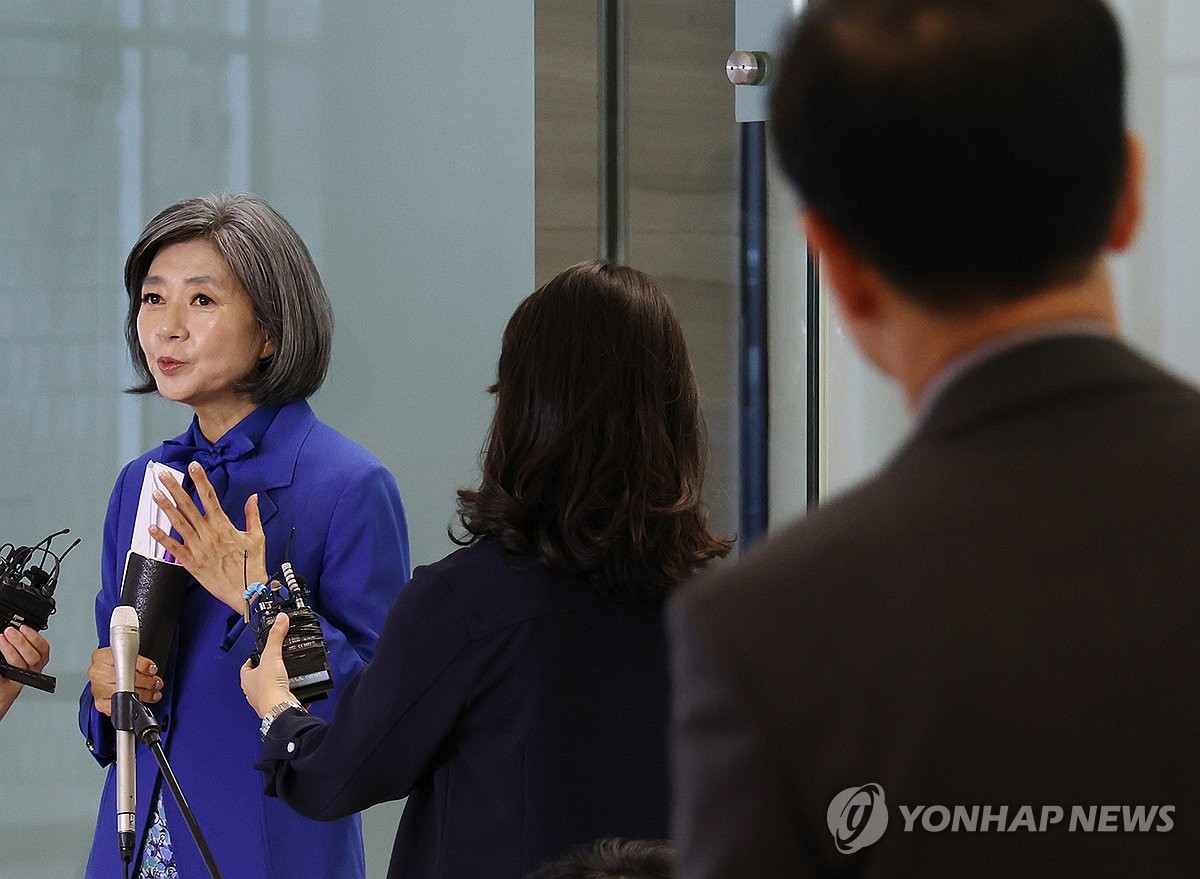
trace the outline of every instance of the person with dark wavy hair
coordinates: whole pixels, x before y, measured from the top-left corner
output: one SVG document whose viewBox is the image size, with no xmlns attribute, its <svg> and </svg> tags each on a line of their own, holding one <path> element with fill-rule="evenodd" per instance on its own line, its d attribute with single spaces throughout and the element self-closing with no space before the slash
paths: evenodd
<svg viewBox="0 0 1200 879">
<path fill-rule="evenodd" d="M 465 548 L 418 570 L 393 603 L 373 660 L 344 690 L 328 722 L 293 706 L 279 650 L 288 622 L 281 614 L 257 668 L 243 667 L 242 684 L 249 703 L 266 719 L 262 757 L 265 789 L 311 819 L 334 820 L 377 803 L 408 797 L 388 872 L 390 877 L 480 876 L 517 878 L 573 847 L 602 837 L 663 838 L 667 830 L 667 766 L 668 670 L 662 608 L 665 595 L 710 559 L 727 553 L 731 545 L 708 530 L 702 498 L 706 433 L 682 331 L 665 295 L 637 270 L 588 261 L 564 271 L 521 303 L 506 328 L 494 391 L 497 403 L 479 487 L 458 493 Z M 215 527 L 178 491 L 175 526 L 183 533 Z M 193 558 L 191 571 L 208 588 L 221 588 L 222 560 Z M 201 475 L 201 502 L 209 506 Z"/>
<path fill-rule="evenodd" d="M 479 489 L 459 491 L 459 513 L 470 543 L 491 537 L 512 555 L 535 555 L 554 571 L 584 574 L 598 591 L 620 602 L 655 605 L 702 563 L 727 551 L 729 545 L 707 531 L 702 496 L 706 435 L 695 381 L 680 327 L 664 294 L 641 271 L 589 261 L 567 270 L 521 303 L 506 328 L 496 384 L 490 389 L 498 399 Z"/>
</svg>

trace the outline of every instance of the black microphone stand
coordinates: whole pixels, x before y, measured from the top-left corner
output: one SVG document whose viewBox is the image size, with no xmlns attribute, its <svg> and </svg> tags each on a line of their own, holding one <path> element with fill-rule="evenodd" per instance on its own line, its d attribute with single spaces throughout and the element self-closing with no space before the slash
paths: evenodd
<svg viewBox="0 0 1200 879">
<path fill-rule="evenodd" d="M 161 745 L 161 729 L 151 713 L 132 692 L 116 692 L 114 698 L 112 721 L 114 729 L 133 732 L 152 751 L 177 803 L 183 814 L 212 879 L 223 879 L 210 849 L 166 757 Z"/>
</svg>

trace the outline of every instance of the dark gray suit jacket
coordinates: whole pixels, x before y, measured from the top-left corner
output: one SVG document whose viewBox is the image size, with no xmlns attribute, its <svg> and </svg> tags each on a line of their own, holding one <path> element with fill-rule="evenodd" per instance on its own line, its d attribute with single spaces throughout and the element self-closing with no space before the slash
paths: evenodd
<svg viewBox="0 0 1200 879">
<path fill-rule="evenodd" d="M 1113 340 L 1073 336 L 1029 343 L 978 365 L 948 388 L 905 446 L 876 477 L 781 532 L 740 562 L 687 587 L 673 605 L 675 828 L 683 877 L 864 876 L 1109 876 L 1196 875 L 1200 870 L 1200 394 Z M 848 855 L 837 850 L 828 809 L 837 793 L 871 783 L 880 784 L 890 823 L 879 840 Z M 842 817 L 843 836 L 853 838 L 854 813 Z M 985 806 L 994 818 L 986 833 L 977 829 Z"/>
</svg>

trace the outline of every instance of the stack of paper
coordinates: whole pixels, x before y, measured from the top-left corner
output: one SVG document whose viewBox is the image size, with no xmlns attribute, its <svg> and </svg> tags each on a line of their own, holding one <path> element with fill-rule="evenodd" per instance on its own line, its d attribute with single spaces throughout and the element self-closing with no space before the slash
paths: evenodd
<svg viewBox="0 0 1200 879">
<path fill-rule="evenodd" d="M 160 474 L 169 473 L 182 485 L 185 474 L 167 465 L 154 461 L 148 461 L 146 468 L 138 504 L 130 549 L 134 552 L 147 558 L 171 561 L 162 545 L 149 535 L 149 526 L 156 525 L 169 534 L 172 528 L 165 512 L 155 503 L 153 495 L 156 490 L 161 490 L 173 504 L 170 495 L 159 481 Z"/>
</svg>

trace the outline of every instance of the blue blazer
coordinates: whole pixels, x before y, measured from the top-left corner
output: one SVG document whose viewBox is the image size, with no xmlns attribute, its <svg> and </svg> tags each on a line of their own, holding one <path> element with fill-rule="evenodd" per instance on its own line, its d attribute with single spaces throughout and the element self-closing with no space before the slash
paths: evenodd
<svg viewBox="0 0 1200 879">
<path fill-rule="evenodd" d="M 291 709 L 275 721 L 262 748 L 266 790 L 314 819 L 335 820 L 377 803 L 408 796 L 394 847 L 389 878 L 449 877 L 515 879 L 573 846 L 607 836 L 662 839 L 667 833 L 667 762 L 668 673 L 661 611 L 623 606 L 600 595 L 581 577 L 560 575 L 529 558 L 509 561 L 494 542 L 483 541 L 417 571 L 392 605 L 373 660 L 344 690 L 331 722 Z"/>
<path fill-rule="evenodd" d="M 223 508 L 237 527 L 244 527 L 244 502 L 257 491 L 266 539 L 268 571 L 278 571 L 292 527 L 296 530 L 289 556 L 296 572 L 306 577 L 327 645 L 336 685 L 329 697 L 312 708 L 317 716 L 330 716 L 345 686 L 370 659 L 389 604 L 409 575 L 406 518 L 392 474 L 373 455 L 318 420 L 305 400 L 281 407 L 254 449 L 246 457 L 226 464 L 230 483 L 222 498 Z M 149 706 L 163 727 L 164 748 L 225 879 L 261 879 L 266 876 L 363 877 L 365 870 L 359 817 L 351 814 L 331 823 L 310 822 L 276 800 L 264 797 L 254 763 L 260 749 L 259 722 L 240 691 L 239 670 L 255 646 L 253 628 L 194 581 L 188 589 L 169 668 L 159 670 L 165 682 L 162 701 Z M 116 483 L 105 523 L 101 590 L 95 603 L 99 646 L 108 646 L 110 613 L 117 601 L 146 462 L 171 456 L 172 448 L 160 446 L 125 466 Z M 115 781 L 109 770 L 86 876 L 104 879 L 122 875 L 115 834 Z M 80 698 L 80 727 L 94 756 L 103 767 L 115 760 L 114 735 L 109 718 L 96 711 L 89 684 Z M 177 866 L 182 876 L 204 876 L 208 873 L 169 789 L 163 795 Z M 137 854 L 141 852 L 158 772 L 152 753 L 138 745 Z M 178 441 L 185 441 L 199 429 L 195 423 Z M 260 408 L 232 431 L 265 413 Z"/>
</svg>

